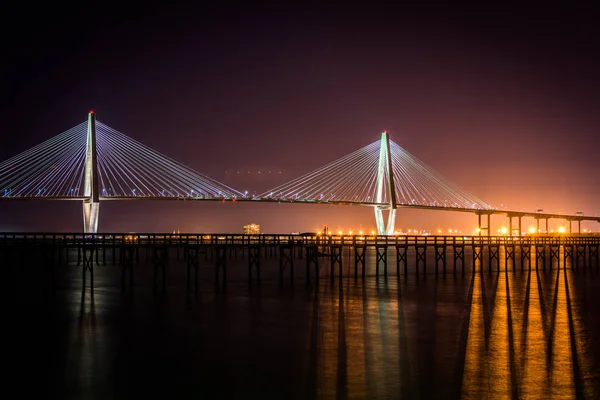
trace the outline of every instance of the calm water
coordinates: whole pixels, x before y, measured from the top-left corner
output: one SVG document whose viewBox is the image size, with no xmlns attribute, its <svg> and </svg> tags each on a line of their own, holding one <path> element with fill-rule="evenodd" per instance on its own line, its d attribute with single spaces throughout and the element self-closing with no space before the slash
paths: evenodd
<svg viewBox="0 0 600 400">
<path fill-rule="evenodd" d="M 429 256 L 427 274 L 416 275 L 412 264 L 408 277 L 391 275 L 387 280 L 374 278 L 374 254 L 369 254 L 366 280 L 354 279 L 345 260 L 343 281 L 324 279 L 306 286 L 303 260 L 296 260 L 296 282 L 278 284 L 276 259 L 263 259 L 262 284 L 247 285 L 247 259 L 228 260 L 228 287 L 215 289 L 213 263 L 202 260 L 199 293 L 186 293 L 184 261 L 170 260 L 165 293 L 152 291 L 152 266 L 137 265 L 134 292 L 122 293 L 119 265 L 97 265 L 94 291 L 81 289 L 81 268 L 73 264 L 60 268 L 58 290 L 51 295 L 47 282 L 34 278 L 41 276 L 41 265 L 13 265 L 2 281 L 8 298 L 4 321 L 4 393 L 37 394 L 71 399 L 150 398 L 296 398 L 301 399 L 468 398 L 599 398 L 600 392 L 600 277 L 596 268 L 569 270 L 513 269 L 488 272 L 487 261 L 483 272 L 472 273 L 468 255 L 466 273 L 453 275 L 450 261 L 447 275 L 434 275 L 433 253 Z M 326 264 L 320 268 L 326 276 L 330 268 Z"/>
</svg>

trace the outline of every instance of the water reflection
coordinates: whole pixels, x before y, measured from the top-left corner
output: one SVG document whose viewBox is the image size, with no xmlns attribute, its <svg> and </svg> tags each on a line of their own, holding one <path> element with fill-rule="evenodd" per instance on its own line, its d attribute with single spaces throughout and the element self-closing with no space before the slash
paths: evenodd
<svg viewBox="0 0 600 400">
<path fill-rule="evenodd" d="M 215 291 L 211 284 L 192 296 L 181 289 L 186 287 L 171 274 L 172 284 L 160 295 L 141 283 L 130 293 L 122 294 L 118 271 L 98 269 L 98 283 L 93 290 L 80 291 L 79 270 L 73 268 L 73 285 L 60 291 L 52 303 L 34 310 L 49 310 L 47 328 L 55 334 L 40 336 L 45 346 L 54 350 L 52 364 L 40 367 L 39 375 L 56 376 L 56 398 L 127 398 L 128 389 L 135 388 L 135 397 L 189 398 L 212 392 L 211 398 L 296 398 L 300 399 L 393 398 L 597 398 L 600 393 L 600 278 L 596 269 L 579 269 L 537 268 L 533 259 L 531 270 L 486 268 L 477 265 L 476 273 L 435 275 L 409 274 L 405 277 L 321 280 L 319 284 L 280 285 L 267 282 L 249 287 L 244 281 L 227 285 L 227 290 Z M 31 314 L 22 314 L 22 330 L 38 335 L 39 329 Z M 152 275 L 137 278 L 136 282 L 152 282 Z M 32 360 L 40 349 L 26 353 Z M 25 347 L 33 342 L 15 339 Z"/>
<path fill-rule="evenodd" d="M 591 398 L 599 393 L 594 349 L 599 345 L 591 341 L 585 325 L 586 316 L 580 314 L 577 296 L 581 290 L 574 282 L 592 279 L 591 273 L 559 269 L 540 271 L 533 269 L 514 273 L 483 272 L 461 277 L 450 276 L 439 280 L 429 278 L 410 281 L 368 281 L 364 284 L 350 280 L 315 287 L 308 345 L 312 363 L 309 369 L 316 378 L 313 395 L 318 398 L 432 398 Z"/>
</svg>

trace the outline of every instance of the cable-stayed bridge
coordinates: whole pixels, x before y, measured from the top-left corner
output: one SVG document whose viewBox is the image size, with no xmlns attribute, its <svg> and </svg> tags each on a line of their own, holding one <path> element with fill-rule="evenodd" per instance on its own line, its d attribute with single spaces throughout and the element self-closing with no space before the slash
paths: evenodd
<svg viewBox="0 0 600 400">
<path fill-rule="evenodd" d="M 102 200 L 177 200 L 279 202 L 373 206 L 378 233 L 382 235 L 393 235 L 397 208 L 411 208 L 475 213 L 478 217 L 479 232 L 490 234 L 490 216 L 494 214 L 509 216 L 511 236 L 513 218 L 518 218 L 518 230 L 520 235 L 522 217 L 534 217 L 538 222 L 545 219 L 547 228 L 549 219 L 558 218 L 578 222 L 581 231 L 581 221 L 600 221 L 600 217 L 498 210 L 450 182 L 439 173 L 389 139 L 387 132 L 382 133 L 381 139 L 309 173 L 258 195 L 249 195 L 236 190 L 188 167 L 160 153 L 100 122 L 93 111 L 88 114 L 88 120 L 28 150 L 0 163 L 0 200 L 46 199 L 51 200 L 78 200 L 83 202 L 84 232 L 93 233 L 98 231 L 99 205 Z M 487 218 L 487 226 L 482 225 L 482 217 Z"/>
</svg>

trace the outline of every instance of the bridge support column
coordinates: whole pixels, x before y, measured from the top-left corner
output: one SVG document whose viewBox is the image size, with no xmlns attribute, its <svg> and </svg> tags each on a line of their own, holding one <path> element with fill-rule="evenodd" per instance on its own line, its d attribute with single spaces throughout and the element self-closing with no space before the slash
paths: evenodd
<svg viewBox="0 0 600 400">
<path fill-rule="evenodd" d="M 393 235 L 395 228 L 395 221 L 396 209 L 377 207 L 376 205 L 375 210 L 375 215 L 376 221 L 377 231 L 379 235 Z M 384 223 L 383 214 L 384 209 L 389 209 L 387 225 Z"/>
<path fill-rule="evenodd" d="M 84 229 L 84 233 L 97 233 L 98 220 L 99 206 L 99 202 L 93 202 L 88 200 L 84 200 L 83 205 Z"/>
<path fill-rule="evenodd" d="M 518 218 L 518 234 L 515 236 L 521 236 L 522 228 L 522 217 L 523 216 L 519 215 L 508 214 L 509 222 L 509 235 L 510 237 L 514 236 L 513 219 L 514 217 Z"/>
<path fill-rule="evenodd" d="M 479 212 L 477 213 L 478 217 L 478 236 L 482 236 L 482 231 L 486 231 L 487 232 L 486 236 L 490 236 L 491 228 L 490 230 L 491 220 L 491 215 L 488 213 L 486 213 L 487 217 L 487 226 L 483 228 L 481 221 L 482 214 L 483 213 Z"/>
<path fill-rule="evenodd" d="M 83 202 L 84 233 L 97 233 L 99 206 L 98 179 L 96 140 L 95 115 L 91 110 L 88 116 L 87 140 L 86 147 L 86 154 L 84 172 L 83 193 L 86 198 Z"/>
<path fill-rule="evenodd" d="M 389 139 L 387 132 L 383 132 L 381 139 L 376 191 L 376 202 L 379 204 L 375 206 L 375 216 L 378 234 L 381 235 L 393 235 L 395 230 L 396 198 L 393 169 Z M 389 210 L 387 227 L 384 223 L 383 215 L 383 209 Z M 387 190 L 383 187 L 387 184 Z"/>
</svg>

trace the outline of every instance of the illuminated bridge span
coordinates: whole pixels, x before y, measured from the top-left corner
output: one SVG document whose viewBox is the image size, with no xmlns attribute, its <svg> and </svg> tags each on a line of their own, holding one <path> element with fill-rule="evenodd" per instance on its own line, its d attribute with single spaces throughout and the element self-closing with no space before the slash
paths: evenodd
<svg viewBox="0 0 600 400">
<path fill-rule="evenodd" d="M 518 218 L 518 232 L 521 232 L 521 217 L 534 217 L 538 222 L 545 219 L 547 232 L 548 219 L 556 218 L 579 222 L 579 232 L 582 220 L 600 221 L 600 217 L 497 210 L 480 199 L 462 190 L 433 169 L 389 139 L 387 132 L 383 132 L 381 139 L 305 175 L 256 196 L 238 191 L 190 168 L 99 122 L 93 111 L 88 114 L 88 120 L 0 164 L 0 200 L 18 199 L 78 200 L 83 201 L 84 233 L 97 233 L 100 200 L 181 200 L 278 202 L 374 206 L 378 234 L 393 235 L 397 208 L 406 208 L 468 212 L 478 214 L 479 232 L 490 234 L 490 215 L 501 214 L 509 217 L 511 236 L 513 218 Z M 482 217 L 487 217 L 487 226 L 482 226 Z M 383 218 L 387 212 L 387 223 Z"/>
</svg>

